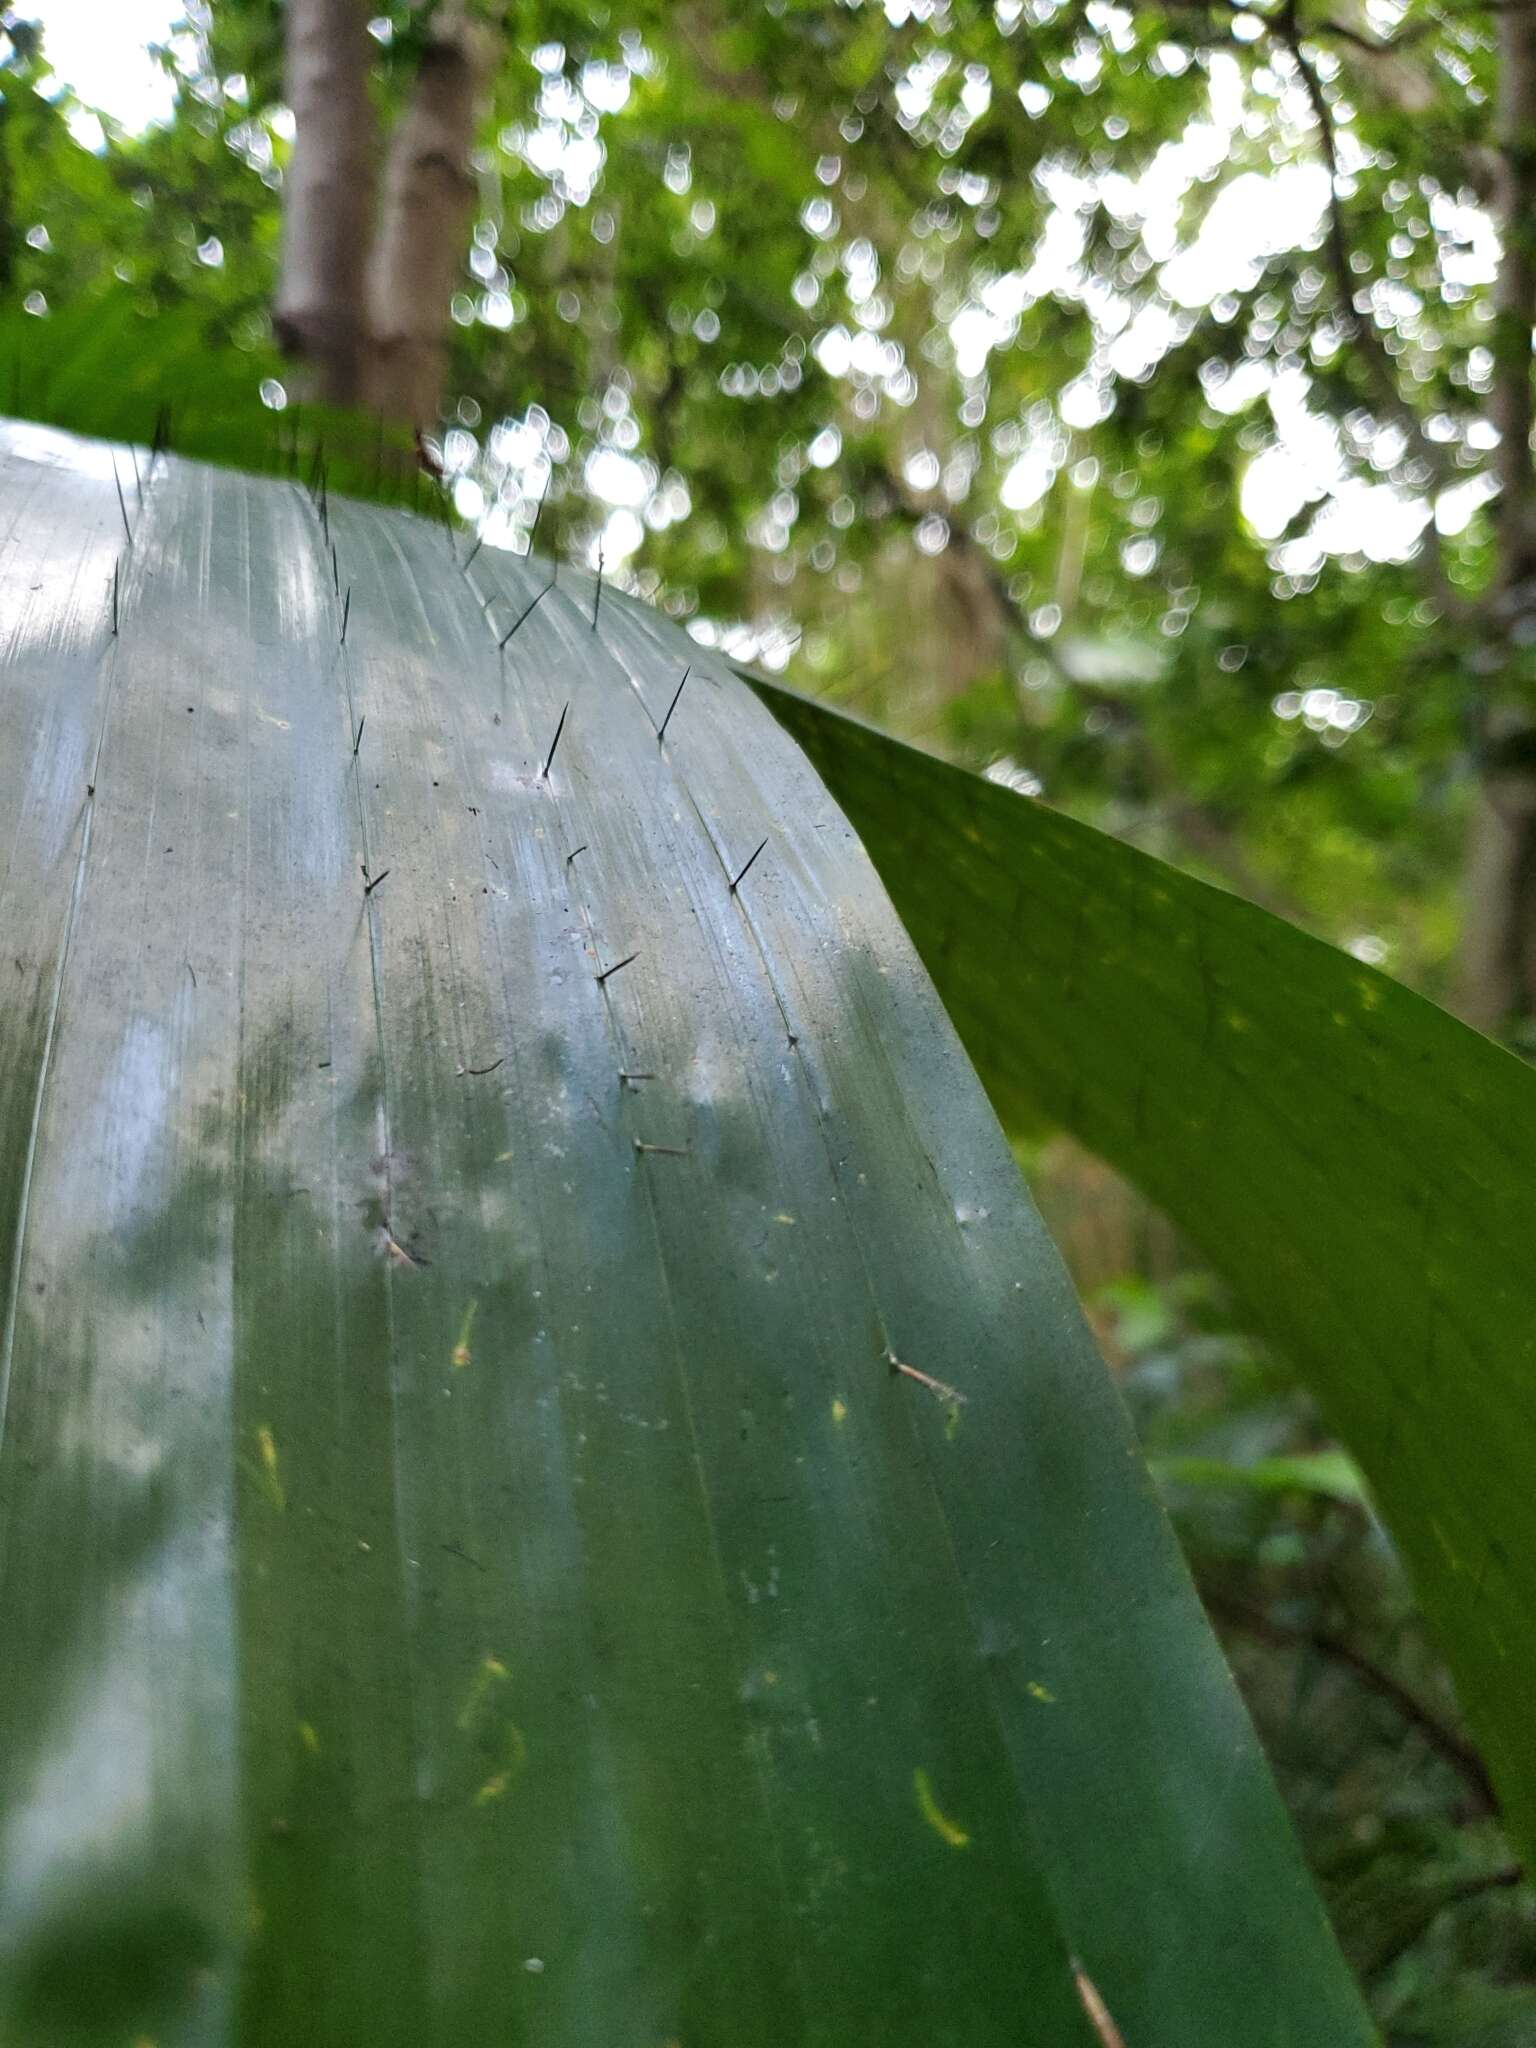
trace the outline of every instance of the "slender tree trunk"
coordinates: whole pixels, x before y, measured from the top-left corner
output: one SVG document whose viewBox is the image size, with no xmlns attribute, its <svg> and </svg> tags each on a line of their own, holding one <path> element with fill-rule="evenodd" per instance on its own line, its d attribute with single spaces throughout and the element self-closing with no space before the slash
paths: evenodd
<svg viewBox="0 0 1536 2048">
<path fill-rule="evenodd" d="M 1496 367 L 1489 411 L 1501 437 L 1496 460 L 1501 489 L 1495 512 L 1503 597 L 1536 616 L 1536 595 L 1528 587 L 1536 561 L 1536 529 L 1531 452 L 1532 413 L 1532 328 L 1536 313 L 1536 6 L 1506 6 L 1498 16 L 1500 66 L 1495 128 L 1500 165 L 1497 197 L 1502 255 L 1496 288 L 1493 346 Z"/>
<path fill-rule="evenodd" d="M 1492 760 L 1484 769 L 1468 840 L 1460 1008 L 1469 1021 L 1493 1033 L 1536 1017 L 1536 735 L 1526 726 L 1492 747 Z"/>
<path fill-rule="evenodd" d="M 410 99 L 391 138 L 384 178 L 381 218 L 368 278 L 369 352 L 363 390 L 371 408 L 418 427 L 433 424 L 439 415 L 447 358 L 449 301 L 463 267 L 465 238 L 476 190 L 468 162 L 481 98 L 493 50 L 489 33 L 454 7 L 443 6 L 434 16 Z"/>
<path fill-rule="evenodd" d="M 1487 612 L 1493 643 L 1485 707 L 1482 775 L 1468 846 L 1460 1002 L 1468 1021 L 1493 1032 L 1536 1019 L 1536 704 L 1530 676 L 1532 642 L 1536 632 L 1536 476 L 1532 463 L 1532 330 L 1536 315 L 1536 7 L 1508 5 L 1499 12 L 1500 76 L 1495 126 L 1499 165 L 1496 195 L 1503 251 L 1496 296 L 1493 342 L 1495 370 L 1490 412 L 1500 436 L 1497 458 L 1500 491 L 1495 510 L 1497 573 Z"/>
<path fill-rule="evenodd" d="M 329 404 L 356 404 L 364 349 L 365 275 L 375 196 L 377 126 L 368 91 L 369 51 L 364 0 L 287 0 L 285 93 L 296 122 L 295 142 L 285 181 L 281 275 L 274 310 L 274 328 L 281 349 L 299 364 L 305 395 Z"/>
</svg>

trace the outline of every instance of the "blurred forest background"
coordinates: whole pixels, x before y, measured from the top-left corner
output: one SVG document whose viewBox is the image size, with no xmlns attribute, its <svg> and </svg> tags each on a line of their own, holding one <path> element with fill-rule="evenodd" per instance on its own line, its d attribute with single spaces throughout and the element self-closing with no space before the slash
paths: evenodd
<svg viewBox="0 0 1536 2048">
<path fill-rule="evenodd" d="M 315 130 L 355 149 L 350 246 L 358 330 L 341 342 L 313 318 L 285 205 L 304 173 L 276 0 L 43 0 L 0 12 L 0 319 L 49 324 L 61 364 L 89 338 L 148 388 L 173 358 L 269 410 L 351 401 L 422 429 L 426 467 L 485 546 L 523 549 L 542 502 L 539 541 L 653 597 L 701 639 L 1265 905 L 1536 1053 L 1536 481 L 1532 472 L 1531 336 L 1536 310 L 1536 9 L 1519 0 L 1293 0 L 1115 5 L 1054 0 L 605 0 L 600 4 L 310 6 L 368 48 L 368 103 L 352 108 L 309 81 Z M 1391 2043 L 1496 2048 L 1536 2043 L 1536 1899 L 1501 1839 L 1495 1798 L 1357 1475 L 1285 1368 L 1250 1338 L 1209 1274 L 1163 1220 L 1096 1162 L 1044 1130 L 1027 1167 L 1130 1404 L 1344 1940 Z"/>
</svg>

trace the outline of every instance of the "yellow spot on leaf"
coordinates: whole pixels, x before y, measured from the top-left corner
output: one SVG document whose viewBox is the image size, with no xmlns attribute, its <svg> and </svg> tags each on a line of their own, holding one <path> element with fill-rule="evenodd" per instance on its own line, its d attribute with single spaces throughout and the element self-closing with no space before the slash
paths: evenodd
<svg viewBox="0 0 1536 2048">
<path fill-rule="evenodd" d="M 263 1485 L 273 1506 L 279 1513 L 285 1510 L 285 1493 L 280 1474 L 278 1451 L 272 1430 L 265 1424 L 257 1429 L 257 1441 Z"/>
<path fill-rule="evenodd" d="M 795 1224 L 797 1219 L 793 1215 L 786 1212 L 778 1212 L 773 1220 L 780 1225 L 791 1226 Z"/>
<path fill-rule="evenodd" d="M 471 1803 L 476 1807 L 480 1807 L 503 1797 L 526 1763 L 526 1742 L 521 1730 L 509 1721 L 506 1725 L 506 1743 L 509 1760 L 505 1767 L 491 1776 L 477 1791 Z"/>
<path fill-rule="evenodd" d="M 457 1725 L 462 1730 L 467 1730 L 473 1722 L 492 1687 L 497 1684 L 506 1682 L 509 1676 L 506 1666 L 496 1656 L 487 1654 L 472 1681 L 463 1707 L 458 1717 Z"/>
<path fill-rule="evenodd" d="M 841 1398 L 834 1398 L 831 1408 L 832 1417 L 835 1423 L 841 1424 L 846 1418 L 848 1411 L 847 1407 Z"/>
<path fill-rule="evenodd" d="M 302 1720 L 298 1725 L 299 1737 L 305 1749 L 317 1756 L 320 1752 L 321 1746 L 318 1733 L 313 1724 Z"/>
<path fill-rule="evenodd" d="M 1036 1681 L 1029 1681 L 1026 1685 L 1026 1689 L 1032 1698 L 1043 1703 L 1055 1703 L 1056 1696 L 1044 1685 Z"/>
<path fill-rule="evenodd" d="M 935 1799 L 927 1773 L 920 1767 L 914 1770 L 913 1781 L 918 1809 L 922 1817 L 949 1846 L 958 1849 L 969 1846 L 970 1835 L 942 1812 Z"/>
<path fill-rule="evenodd" d="M 451 1354 L 451 1363 L 454 1368 L 467 1367 L 471 1361 L 470 1339 L 478 1303 L 476 1299 L 471 1299 L 465 1311 L 457 1342 Z"/>
</svg>

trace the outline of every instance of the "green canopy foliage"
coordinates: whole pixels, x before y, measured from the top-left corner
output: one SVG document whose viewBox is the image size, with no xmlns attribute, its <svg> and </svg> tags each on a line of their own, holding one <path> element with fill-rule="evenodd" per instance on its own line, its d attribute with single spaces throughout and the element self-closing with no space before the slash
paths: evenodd
<svg viewBox="0 0 1536 2048">
<path fill-rule="evenodd" d="M 1454 936 L 1451 872 L 1480 719 L 1479 644 L 1447 620 L 1450 594 L 1473 599 L 1490 572 L 1485 517 L 1490 296 L 1485 156 L 1493 89 L 1491 18 L 1418 4 L 1385 10 L 1026 4 L 844 6 L 813 0 L 736 10 L 640 1 L 621 10 L 526 8 L 509 23 L 475 165 L 481 198 L 457 298 L 446 458 L 466 513 L 488 508 L 493 541 L 526 533 L 551 459 L 560 533 L 740 652 L 778 665 L 798 648 L 797 676 L 955 757 L 1012 778 L 1286 911 L 1435 988 Z M 126 292 L 144 312 L 194 306 L 211 336 L 259 353 L 272 277 L 286 144 L 277 11 L 270 0 L 223 0 L 173 41 L 177 118 L 90 155 L 30 89 L 40 61 L 14 53 L 7 75 L 11 305 L 41 293 L 51 310 Z M 398 4 L 376 14 L 376 92 L 386 108 L 406 90 L 424 11 Z M 1331 264 L 1336 226 L 1374 339 L 1363 345 Z M 1433 569 L 1417 530 L 1437 493 L 1448 535 Z M 1327 153 L 1340 165 L 1338 220 L 1329 224 Z"/>
<path fill-rule="evenodd" d="M 495 549 L 521 549 L 543 502 L 540 540 L 657 599 L 707 645 L 774 669 L 941 752 L 1277 910 L 1436 995 L 1449 992 L 1468 801 L 1506 722 L 1528 715 L 1534 641 L 1508 606 L 1493 524 L 1494 383 L 1510 342 L 1497 313 L 1497 9 L 1406 0 L 1287 0 L 1250 10 L 1209 0 L 1131 7 L 1049 1 L 626 5 L 528 7 L 502 20 L 502 58 L 474 160 L 480 195 L 453 308 L 451 389 L 437 439 L 456 506 Z M 0 30 L 0 368 L 17 410 L 146 441 L 168 390 L 182 410 L 178 446 L 240 462 L 283 466 L 325 432 L 334 488 L 433 500 L 402 439 L 316 419 L 272 346 L 269 313 L 289 141 L 274 0 L 214 0 L 171 39 L 175 117 L 143 133 L 92 131 L 19 22 Z M 1515 2043 L 1529 2023 L 1527 1895 L 1495 1898 L 1487 1919 L 1450 1910 L 1510 1872 L 1478 1792 L 1488 1854 L 1472 1865 L 1454 1799 L 1429 1871 L 1420 1778 L 1356 1770 L 1358 1719 L 1324 1791 L 1295 1734 L 1302 1703 L 1270 1666 L 1257 1679 L 1261 1723 L 1307 1828 L 1327 1805 L 1335 1832 L 1308 1838 L 1353 1960 L 1393 1977 L 1376 2002 L 1409 2041 Z M 1230 1449 L 1175 1423 L 1162 1473 L 1207 1565 L 1241 1515 L 1208 1507 L 1225 1474 L 1248 1473 L 1240 1627 L 1255 1641 L 1337 1642 L 1332 1565 L 1340 1526 L 1388 1551 L 1347 1466 L 1294 1414 L 1286 1432 Z M 374 14 L 374 91 L 386 119 L 407 95 L 429 7 L 395 4 Z M 1376 1589 L 1362 1610 L 1398 1652 L 1413 1626 Z M 1372 1864 L 1378 1808 L 1359 1788 L 1390 1776 L 1388 1844 Z M 1426 1974 L 1405 1985 L 1401 1956 L 1428 1927 Z M 1408 1879 L 1381 1903 L 1389 1850 Z M 1456 1474 L 1475 1500 L 1476 1446 Z"/>
</svg>

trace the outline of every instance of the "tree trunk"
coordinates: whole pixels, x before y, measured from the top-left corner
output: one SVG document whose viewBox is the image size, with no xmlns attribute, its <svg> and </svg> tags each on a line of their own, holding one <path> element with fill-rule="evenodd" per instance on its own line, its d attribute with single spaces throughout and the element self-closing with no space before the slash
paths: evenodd
<svg viewBox="0 0 1536 2048">
<path fill-rule="evenodd" d="M 1506 611 L 1536 613 L 1536 595 L 1530 584 L 1536 565 L 1536 521 L 1533 516 L 1531 343 L 1536 306 L 1536 75 L 1536 10 L 1522 6 L 1505 8 L 1498 17 L 1500 67 L 1495 132 L 1500 161 L 1497 197 L 1502 254 L 1496 288 L 1493 345 L 1496 366 L 1489 410 L 1501 437 L 1495 460 L 1501 488 L 1495 511 L 1501 591 Z"/>
<path fill-rule="evenodd" d="M 447 311 L 454 284 L 462 273 L 464 238 L 476 191 L 468 162 L 482 90 L 492 53 L 490 35 L 455 8 L 444 8 L 434 18 L 411 95 L 392 135 L 384 177 L 382 213 L 368 283 L 370 344 L 363 390 L 370 406 L 387 417 L 422 427 L 438 418 L 447 358 Z"/>
<path fill-rule="evenodd" d="M 363 0 L 287 0 L 285 93 L 296 122 L 295 144 L 286 175 L 281 274 L 274 312 L 274 330 L 283 352 L 299 363 L 304 394 L 326 404 L 349 405 L 358 402 L 364 347 L 365 279 L 376 179 L 377 127 L 368 89 L 369 49 Z"/>
<path fill-rule="evenodd" d="M 1494 1035 L 1512 1030 L 1536 1015 L 1536 736 L 1524 727 L 1493 749 L 1493 757 L 1484 770 L 1468 840 L 1459 1009 L 1467 1021 Z"/>
<path fill-rule="evenodd" d="M 1461 1009 L 1469 1021 L 1490 1032 L 1518 1029 L 1536 1017 L 1536 727 L 1532 718 L 1529 650 L 1536 625 L 1536 477 L 1532 468 L 1532 328 L 1536 313 L 1536 9 L 1510 6 L 1499 14 L 1500 76 L 1495 130 L 1498 155 L 1496 199 L 1503 250 L 1496 293 L 1493 338 L 1495 373 L 1489 411 L 1500 436 L 1496 459 L 1500 490 L 1494 513 L 1497 568 L 1486 617 L 1499 646 L 1490 670 L 1482 721 L 1486 735 L 1479 793 L 1467 848 L 1465 920 L 1461 964 Z"/>
</svg>

